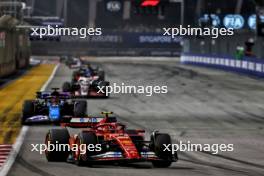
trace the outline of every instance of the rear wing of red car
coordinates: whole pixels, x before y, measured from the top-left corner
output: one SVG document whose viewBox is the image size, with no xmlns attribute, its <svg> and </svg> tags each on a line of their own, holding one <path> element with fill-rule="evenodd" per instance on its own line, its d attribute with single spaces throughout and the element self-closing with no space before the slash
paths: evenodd
<svg viewBox="0 0 264 176">
<path fill-rule="evenodd" d="M 113 112 L 102 112 L 100 113 L 104 115 L 104 117 L 93 117 L 89 116 L 85 117 L 77 117 L 65 116 L 63 119 L 63 123 L 62 121 L 61 126 L 65 127 L 80 128 L 89 128 L 93 127 L 99 123 L 116 123 L 117 121 L 116 117 L 110 117 L 109 114 L 113 114 Z"/>
<path fill-rule="evenodd" d="M 104 118 L 102 117 L 68 117 L 68 119 L 63 122 L 62 122 L 59 124 L 63 127 L 80 128 L 87 128 L 92 127 L 96 125 L 101 122 Z"/>
</svg>

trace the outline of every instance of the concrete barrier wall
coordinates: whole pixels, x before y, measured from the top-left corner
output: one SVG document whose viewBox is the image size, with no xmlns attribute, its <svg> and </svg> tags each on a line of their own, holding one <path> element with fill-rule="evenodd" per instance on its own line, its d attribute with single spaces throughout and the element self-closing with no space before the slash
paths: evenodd
<svg viewBox="0 0 264 176">
<path fill-rule="evenodd" d="M 181 57 L 181 63 L 186 64 L 188 64 L 200 66 L 212 68 L 219 69 L 227 71 L 231 71 L 243 74 L 252 75 L 260 77 L 264 77 L 264 61 L 263 59 L 249 58 L 246 57 L 241 60 L 238 60 L 229 56 L 220 56 L 200 55 L 186 54 L 182 54 Z"/>
<path fill-rule="evenodd" d="M 15 31 L 17 32 L 6 30 L 0 30 L 0 78 L 3 77 L 7 76 L 15 72 L 19 69 L 27 67 L 29 63 L 30 51 L 30 47 L 29 43 L 28 36 L 24 31 Z"/>
<path fill-rule="evenodd" d="M 16 68 L 19 69 L 27 67 L 29 64 L 29 60 L 31 53 L 31 48 L 29 38 L 27 32 L 22 30 L 17 33 L 16 42 L 16 51 L 15 55 L 16 63 Z"/>
<path fill-rule="evenodd" d="M 1 30 L 0 33 L 0 43 L 1 41 L 0 50 L 0 77 L 3 77 L 15 72 L 16 68 L 15 55 L 15 51 L 14 51 L 16 47 L 15 46 L 16 42 L 15 39 L 14 41 L 15 37 L 14 33 L 9 32 L 5 30 Z"/>
</svg>

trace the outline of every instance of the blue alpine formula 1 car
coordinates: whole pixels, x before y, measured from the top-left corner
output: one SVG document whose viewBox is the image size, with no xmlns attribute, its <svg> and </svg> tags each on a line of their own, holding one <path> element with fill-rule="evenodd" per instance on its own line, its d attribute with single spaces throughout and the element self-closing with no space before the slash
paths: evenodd
<svg viewBox="0 0 264 176">
<path fill-rule="evenodd" d="M 36 99 L 34 100 L 25 100 L 22 109 L 22 124 L 42 123 L 47 122 L 58 123 L 67 118 L 63 118 L 69 116 L 81 117 L 86 115 L 87 111 L 87 102 L 82 100 L 76 100 L 72 99 L 70 94 L 69 93 L 61 92 L 58 91 L 58 88 L 53 88 L 53 90 L 51 91 L 36 92 Z"/>
</svg>

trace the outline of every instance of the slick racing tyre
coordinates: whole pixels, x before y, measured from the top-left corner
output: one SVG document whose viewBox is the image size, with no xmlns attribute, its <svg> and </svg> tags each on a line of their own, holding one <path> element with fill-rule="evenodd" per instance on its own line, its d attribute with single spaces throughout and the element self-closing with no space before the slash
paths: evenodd
<svg viewBox="0 0 264 176">
<path fill-rule="evenodd" d="M 97 136 L 94 133 L 90 132 L 82 132 L 78 134 L 78 137 L 76 142 L 78 146 L 79 146 L 77 151 L 74 154 L 75 162 L 78 166 L 82 166 L 86 164 L 91 165 L 91 162 L 89 162 L 89 157 L 93 155 L 96 155 L 97 152 L 95 151 L 88 151 L 87 149 L 79 147 L 82 146 L 86 146 L 86 147 L 91 144 L 95 146 L 97 144 L 98 144 Z"/>
<path fill-rule="evenodd" d="M 111 84 L 107 81 L 99 81 L 98 84 L 99 87 L 104 87 L 104 91 L 107 89 L 105 88 Z"/>
<path fill-rule="evenodd" d="M 21 120 L 22 124 L 25 124 L 26 119 L 34 115 L 34 104 L 32 100 L 25 100 L 24 105 L 23 103 L 22 114 L 22 118 Z"/>
<path fill-rule="evenodd" d="M 75 101 L 74 110 L 74 116 L 77 117 L 81 117 L 86 116 L 87 112 L 87 102 L 85 101 L 77 101 L 76 103 Z"/>
<path fill-rule="evenodd" d="M 79 76 L 79 72 L 78 71 L 74 71 L 72 75 L 72 82 L 74 83 L 78 81 L 77 79 Z"/>
<path fill-rule="evenodd" d="M 93 83 L 95 88 L 96 87 L 99 91 L 99 89 L 98 87 L 102 88 L 102 89 L 104 92 L 105 97 L 103 98 L 109 98 L 109 93 L 107 96 L 106 91 L 107 87 L 111 84 L 107 81 L 96 81 L 97 82 Z"/>
<path fill-rule="evenodd" d="M 169 167 L 171 165 L 172 161 L 172 155 L 171 151 L 164 151 L 165 147 L 164 144 L 171 144 L 171 139 L 169 135 L 167 134 L 157 134 L 154 141 L 153 140 L 154 147 L 154 151 L 157 156 L 162 160 L 157 161 L 153 161 L 152 163 L 154 167 L 163 168 Z"/>
<path fill-rule="evenodd" d="M 61 146 L 60 149 L 61 150 L 52 150 L 52 147 L 51 147 L 47 150 L 45 152 L 46 157 L 49 162 L 54 161 L 67 161 L 67 159 L 69 155 L 70 152 L 68 148 L 69 143 L 69 139 L 70 137 L 67 129 L 66 128 L 62 129 L 50 129 L 46 136 L 45 143 L 47 147 L 52 145 L 53 144 L 55 146 Z"/>
<path fill-rule="evenodd" d="M 65 82 L 62 87 L 62 91 L 65 92 L 71 92 L 71 84 L 69 82 Z"/>
<path fill-rule="evenodd" d="M 104 81 L 105 81 L 105 72 L 101 70 L 97 72 L 99 73 L 98 74 L 99 80 Z"/>
</svg>

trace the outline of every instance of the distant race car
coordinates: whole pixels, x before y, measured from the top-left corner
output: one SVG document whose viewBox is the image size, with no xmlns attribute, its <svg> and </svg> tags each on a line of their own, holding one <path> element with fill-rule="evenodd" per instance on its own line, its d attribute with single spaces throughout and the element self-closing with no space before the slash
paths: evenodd
<svg viewBox="0 0 264 176">
<path fill-rule="evenodd" d="M 62 129 L 53 129 L 49 130 L 46 136 L 45 141 L 46 146 L 56 144 L 59 146 L 69 146 L 63 150 L 45 150 L 45 154 L 48 161 L 58 161 L 75 163 L 78 165 L 90 165 L 102 162 L 107 162 L 119 164 L 123 164 L 146 161 L 152 163 L 154 167 L 169 167 L 171 163 L 177 161 L 178 159 L 177 153 L 172 154 L 172 152 L 164 150 L 166 148 L 163 146 L 171 144 L 171 139 L 170 135 L 164 133 L 160 133 L 156 131 L 151 134 L 149 142 L 144 139 L 145 134 L 145 130 L 135 129 L 127 129 L 125 125 L 121 123 L 119 123 L 115 117 L 108 117 L 112 113 L 102 112 L 106 117 L 96 117 L 72 118 L 70 122 L 66 123 L 61 123 Z M 79 133 L 70 135 L 67 127 L 80 128 Z M 88 148 L 84 148 L 85 146 L 89 146 Z"/>
<path fill-rule="evenodd" d="M 87 103 L 86 101 L 78 100 L 71 99 L 71 95 L 68 93 L 60 92 L 59 93 L 58 88 L 53 88 L 53 91 L 49 91 L 37 92 L 36 99 L 34 100 L 25 100 L 22 109 L 22 124 L 36 123 L 47 122 L 52 122 L 57 123 L 61 122 L 62 118 L 65 116 L 72 116 L 81 117 L 86 115 L 87 109 Z"/>
<path fill-rule="evenodd" d="M 72 75 L 72 82 L 78 81 L 79 77 L 84 76 L 88 76 L 86 75 L 93 76 L 98 76 L 98 79 L 104 81 L 105 79 L 105 72 L 97 66 L 93 66 L 93 67 L 89 64 L 83 64 L 79 69 L 79 70 L 74 71 Z"/>
<path fill-rule="evenodd" d="M 79 68 L 82 66 L 82 62 L 80 58 L 76 57 L 66 57 L 65 62 L 65 63 L 68 67 L 72 69 Z M 63 58 L 62 59 L 63 61 Z"/>
<path fill-rule="evenodd" d="M 62 90 L 65 92 L 70 92 L 76 97 L 82 97 L 86 98 L 91 97 L 101 97 L 106 98 L 108 97 L 105 92 L 106 92 L 105 89 L 108 85 L 109 87 L 109 82 L 105 81 L 104 80 L 104 74 L 105 73 L 101 74 L 101 77 L 97 74 L 98 72 L 91 71 L 91 69 L 87 68 L 86 69 L 80 70 L 76 72 L 73 73 L 72 82 L 65 82 L 62 87 Z M 99 86 L 101 89 L 102 87 L 104 91 L 103 92 L 99 91 Z"/>
</svg>

